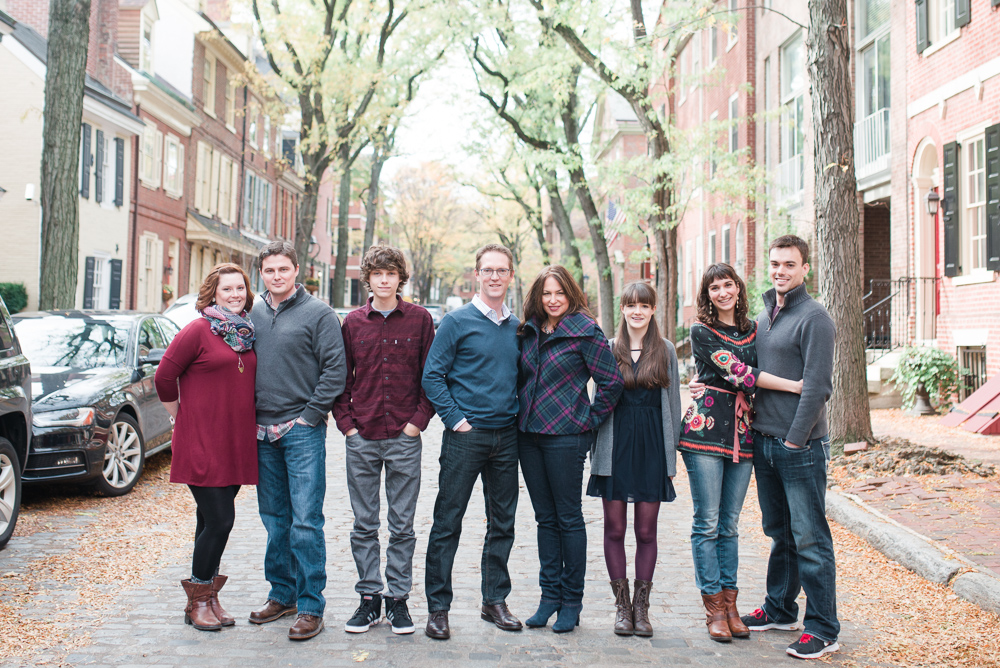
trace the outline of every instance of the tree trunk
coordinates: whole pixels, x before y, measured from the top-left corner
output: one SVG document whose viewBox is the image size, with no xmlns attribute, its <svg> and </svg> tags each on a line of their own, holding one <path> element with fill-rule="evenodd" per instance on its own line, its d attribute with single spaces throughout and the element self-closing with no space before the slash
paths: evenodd
<svg viewBox="0 0 1000 668">
<path fill-rule="evenodd" d="M 333 291 L 333 307 L 343 307 L 344 303 L 346 280 L 346 267 L 348 259 L 349 245 L 349 210 L 351 194 L 351 179 L 350 146 L 345 142 L 338 151 L 338 155 L 341 171 L 340 186 L 338 204 L 338 220 L 337 251 L 334 272 Z"/>
<path fill-rule="evenodd" d="M 303 282 L 308 274 L 308 270 L 310 259 L 309 250 L 317 217 L 319 196 L 318 198 L 319 181 L 307 177 L 304 184 L 304 192 L 300 200 L 296 224 L 294 245 L 299 258 L 299 267 L 298 282 Z"/>
<path fill-rule="evenodd" d="M 391 144 L 387 142 L 373 142 L 374 150 L 370 174 L 370 180 L 365 201 L 366 213 L 366 220 L 362 252 L 366 252 L 374 244 L 379 200 L 379 190 L 380 174 L 390 152 Z"/>
<path fill-rule="evenodd" d="M 579 285 L 584 288 L 583 270 L 582 262 L 569 215 L 559 190 L 557 175 L 554 169 L 546 173 L 545 186 L 548 194 L 553 221 L 559 233 L 562 248 L 561 255 L 561 262 L 572 274 Z"/>
<path fill-rule="evenodd" d="M 90 0 L 50 0 L 49 17 L 43 137 L 43 148 L 41 172 L 41 207 L 42 213 L 40 263 L 39 309 L 74 309 L 79 268 L 79 182 L 82 111 L 89 35 Z M 89 155 L 83 158 L 88 169 L 92 163 Z"/>
<path fill-rule="evenodd" d="M 600 323 L 606 334 L 611 335 L 614 331 L 615 318 L 614 307 L 614 294 L 612 270 L 610 259 L 598 210 L 593 199 L 582 168 L 578 166 L 570 170 L 571 181 L 576 189 L 576 194 L 587 221 L 587 225 L 594 247 L 594 254 L 599 274 L 598 278 L 600 311 Z"/>
<path fill-rule="evenodd" d="M 853 143 L 853 99 L 851 60 L 852 45 L 849 38 L 846 0 L 808 0 L 811 31 L 807 42 L 809 71 L 812 87 L 813 140 L 815 183 L 814 206 L 820 293 L 837 327 L 834 349 L 833 393 L 827 407 L 832 439 L 842 443 L 873 439 L 867 388 L 862 307 L 863 283 L 861 262 L 859 211 L 857 201 Z"/>
</svg>

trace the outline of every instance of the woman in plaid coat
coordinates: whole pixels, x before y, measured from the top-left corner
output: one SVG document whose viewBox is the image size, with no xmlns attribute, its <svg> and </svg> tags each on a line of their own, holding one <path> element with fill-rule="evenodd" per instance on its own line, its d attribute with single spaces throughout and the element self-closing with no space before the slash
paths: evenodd
<svg viewBox="0 0 1000 668">
<path fill-rule="evenodd" d="M 558 613 L 553 632 L 571 632 L 579 623 L 584 588 L 587 536 L 582 510 L 583 465 L 598 428 L 612 411 L 623 388 L 623 380 L 609 346 L 607 338 L 585 305 L 585 296 L 566 268 L 551 265 L 541 272 L 530 287 L 523 306 L 524 318 L 518 332 L 520 349 L 518 391 L 519 400 L 518 439 L 520 465 L 536 517 L 541 601 L 537 612 L 525 622 L 530 627 L 544 627 L 552 615 Z M 592 378 L 596 387 L 593 402 L 589 398 L 587 385 Z"/>
</svg>

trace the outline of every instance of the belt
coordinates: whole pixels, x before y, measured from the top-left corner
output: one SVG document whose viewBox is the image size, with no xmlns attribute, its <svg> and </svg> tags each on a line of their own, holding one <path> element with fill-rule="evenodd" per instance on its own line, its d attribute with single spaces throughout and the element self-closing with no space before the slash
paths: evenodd
<svg viewBox="0 0 1000 668">
<path fill-rule="evenodd" d="M 750 405 L 743 391 L 738 391 L 735 392 L 721 388 L 710 386 L 706 386 L 706 388 L 730 395 L 735 395 L 736 399 L 735 404 L 734 431 L 733 456 L 733 463 L 739 463 L 739 438 L 738 425 L 740 421 L 749 409 Z"/>
</svg>

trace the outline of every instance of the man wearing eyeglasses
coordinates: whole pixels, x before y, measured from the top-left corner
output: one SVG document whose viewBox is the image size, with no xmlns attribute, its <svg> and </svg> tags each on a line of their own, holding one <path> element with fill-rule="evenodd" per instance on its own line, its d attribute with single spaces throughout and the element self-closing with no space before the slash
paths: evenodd
<svg viewBox="0 0 1000 668">
<path fill-rule="evenodd" d="M 481 618 L 506 631 L 520 631 L 523 625 L 508 609 L 505 601 L 512 588 L 507 564 L 514 537 L 514 525 L 518 494 L 518 461 L 516 419 L 519 404 L 516 396 L 518 351 L 516 332 L 519 322 L 503 302 L 513 275 L 513 257 L 509 248 L 491 243 L 476 251 L 476 271 L 479 290 L 471 302 L 447 314 L 442 320 L 427 357 L 421 382 L 424 392 L 447 427 L 441 443 L 439 485 L 427 550 L 425 591 L 430 615 L 424 633 L 435 640 L 450 638 L 448 614 L 453 597 L 452 570 L 462 529 L 462 521 L 478 477 L 482 476 L 487 518 L 487 530 L 481 564 L 482 586 Z"/>
</svg>

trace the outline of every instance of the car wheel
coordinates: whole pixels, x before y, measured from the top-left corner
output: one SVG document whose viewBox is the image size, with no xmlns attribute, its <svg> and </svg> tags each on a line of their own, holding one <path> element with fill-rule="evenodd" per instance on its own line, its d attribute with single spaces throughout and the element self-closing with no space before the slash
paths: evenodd
<svg viewBox="0 0 1000 668">
<path fill-rule="evenodd" d="M 0 549 L 6 545 L 13 533 L 19 513 L 21 498 L 21 471 L 17 455 L 11 443 L 4 438 L 0 438 Z"/>
<path fill-rule="evenodd" d="M 96 488 L 102 494 L 108 496 L 120 496 L 129 493 L 137 482 L 144 467 L 144 442 L 139 428 L 134 418 L 126 414 L 120 414 L 109 429 L 101 475 L 96 479 Z"/>
</svg>

